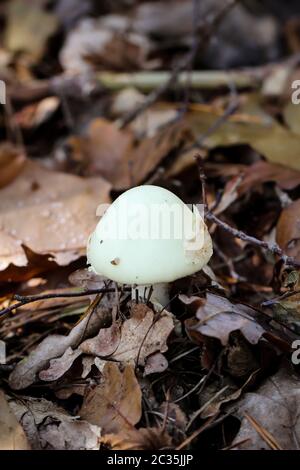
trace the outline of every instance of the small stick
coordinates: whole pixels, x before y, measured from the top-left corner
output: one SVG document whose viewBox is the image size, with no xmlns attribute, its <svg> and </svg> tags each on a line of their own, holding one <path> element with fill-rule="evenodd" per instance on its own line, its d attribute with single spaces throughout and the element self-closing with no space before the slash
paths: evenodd
<svg viewBox="0 0 300 470">
<path fill-rule="evenodd" d="M 0 316 L 4 315 L 22 306 L 41 300 L 57 298 L 69 298 L 86 296 L 98 294 L 102 294 L 115 292 L 115 288 L 100 288 L 98 289 L 92 289 L 81 292 L 77 292 L 55 293 L 41 294 L 29 296 L 23 296 L 16 294 L 13 299 L 20 301 L 4 309 L 0 310 Z M 129 288 L 123 288 L 123 290 L 132 290 Z"/>
<path fill-rule="evenodd" d="M 202 187 L 202 201 L 204 205 L 205 209 L 205 218 L 213 222 L 218 226 L 229 233 L 233 236 L 253 245 L 257 246 L 270 252 L 274 255 L 278 255 L 282 259 L 286 265 L 297 267 L 300 267 L 300 262 L 293 257 L 287 256 L 277 243 L 269 243 L 252 236 L 248 235 L 242 231 L 230 226 L 230 225 L 220 219 L 215 215 L 208 208 L 206 195 L 205 176 L 201 160 L 198 155 L 195 158 L 197 162 L 199 170 L 199 176 Z"/>
</svg>

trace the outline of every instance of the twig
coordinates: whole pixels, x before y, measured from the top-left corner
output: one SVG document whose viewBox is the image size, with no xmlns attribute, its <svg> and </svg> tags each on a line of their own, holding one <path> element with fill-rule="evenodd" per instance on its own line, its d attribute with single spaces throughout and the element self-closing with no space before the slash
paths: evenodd
<svg viewBox="0 0 300 470">
<path fill-rule="evenodd" d="M 231 234 L 233 237 L 238 238 L 252 245 L 257 246 L 268 251 L 274 255 L 276 255 L 280 257 L 286 265 L 297 267 L 300 267 L 300 262 L 293 257 L 287 256 L 277 243 L 269 243 L 263 240 L 258 239 L 255 237 L 248 235 L 242 231 L 230 226 L 230 225 L 218 218 L 213 212 L 208 209 L 206 197 L 205 175 L 203 169 L 202 163 L 198 156 L 195 156 L 198 165 L 199 171 L 199 177 L 201 182 L 202 188 L 202 202 L 205 208 L 204 215 L 206 219 L 211 221 L 221 228 L 225 231 Z"/>
<path fill-rule="evenodd" d="M 230 0 L 220 9 L 216 13 L 208 23 L 207 18 L 200 22 L 200 12 L 198 0 L 194 0 L 193 17 L 194 26 L 193 30 L 193 41 L 191 49 L 183 61 L 178 65 L 168 74 L 158 87 L 151 92 L 142 104 L 136 107 L 123 118 L 121 126 L 123 128 L 126 126 L 158 100 L 158 98 L 174 85 L 180 85 L 182 81 L 185 89 L 193 87 L 195 80 L 194 76 L 197 72 L 192 73 L 192 69 L 194 61 L 201 47 L 201 53 L 207 47 L 213 34 L 229 11 L 237 4 L 239 0 Z M 134 76 L 139 77 L 140 83 L 142 77 L 149 79 L 151 72 L 140 72 Z M 162 74 L 167 72 L 153 72 L 157 74 Z M 228 86 L 228 79 L 224 84 Z M 130 74 L 130 80 L 132 80 L 132 74 Z M 187 101 L 188 99 L 188 91 L 187 93 Z"/>
<path fill-rule="evenodd" d="M 261 302 L 261 307 L 268 307 L 274 305 L 280 301 L 295 295 L 300 294 L 300 290 L 295 290 L 293 291 L 288 291 L 284 293 L 281 295 L 269 300 L 265 301 L 262 304 Z"/>
<path fill-rule="evenodd" d="M 211 212 L 207 210 L 205 217 L 209 220 L 215 223 L 224 230 L 231 234 L 231 235 L 255 246 L 257 246 L 268 251 L 273 254 L 279 256 L 283 260 L 285 264 L 296 267 L 300 267 L 300 262 L 293 257 L 287 256 L 277 243 L 269 243 L 265 241 L 256 238 L 252 236 L 248 235 L 241 231 L 232 227 L 220 219 Z"/>
<path fill-rule="evenodd" d="M 4 315 L 22 306 L 42 300 L 57 298 L 67 298 L 87 296 L 91 295 L 100 294 L 110 293 L 115 292 L 115 288 L 101 288 L 97 289 L 92 289 L 81 292 L 52 293 L 45 294 L 41 294 L 29 296 L 23 296 L 16 294 L 13 299 L 20 301 L 4 309 L 0 310 L 0 316 Z M 123 290 L 131 290 L 131 288 L 123 288 Z"/>
</svg>

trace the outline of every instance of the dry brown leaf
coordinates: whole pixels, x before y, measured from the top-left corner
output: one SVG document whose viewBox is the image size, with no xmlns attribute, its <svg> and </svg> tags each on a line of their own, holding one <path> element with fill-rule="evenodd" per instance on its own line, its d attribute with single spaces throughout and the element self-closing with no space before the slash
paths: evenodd
<svg viewBox="0 0 300 470">
<path fill-rule="evenodd" d="M 160 314 L 158 319 L 155 319 L 153 311 L 144 304 L 136 304 L 132 309 L 131 314 L 131 318 L 127 320 L 122 324 L 121 331 L 121 339 L 117 348 L 110 358 L 116 361 L 134 364 L 144 365 L 147 357 L 157 352 L 163 353 L 168 350 L 167 343 L 167 339 L 174 327 L 173 317 L 169 312 L 164 311 Z"/>
<path fill-rule="evenodd" d="M 244 439 L 248 440 L 238 449 L 245 450 L 251 450 L 270 449 L 267 444 L 244 416 L 244 412 L 252 417 L 262 425 L 264 429 L 270 433 L 284 450 L 299 450 L 300 432 L 300 398 L 299 377 L 288 370 L 285 366 L 277 373 L 265 381 L 265 383 L 254 393 L 247 393 L 244 398 L 239 404 L 237 415 L 242 418 L 241 427 L 234 441 L 236 443 Z"/>
<path fill-rule="evenodd" d="M 76 73 L 89 71 L 94 69 L 117 70 L 140 67 L 145 64 L 151 45 L 150 41 L 144 36 L 126 31 L 121 26 L 121 31 L 117 31 L 116 28 L 111 28 L 104 23 L 105 18 L 96 19 L 88 18 L 79 22 L 75 28 L 70 32 L 60 53 L 60 60 L 63 68 L 69 72 Z"/>
<path fill-rule="evenodd" d="M 180 295 L 180 300 L 187 305 L 189 305 L 195 310 L 196 316 L 199 321 L 192 325 L 186 322 L 187 331 L 193 332 L 194 331 L 201 333 L 202 335 L 219 339 L 224 347 L 228 343 L 230 334 L 234 331 L 240 331 L 247 340 L 252 344 L 256 344 L 264 333 L 265 330 L 249 315 L 250 308 L 240 304 L 233 304 L 225 298 L 211 293 L 207 293 L 206 299 L 198 297 L 188 297 L 184 295 Z"/>
<path fill-rule="evenodd" d="M 134 133 L 128 130 L 120 130 L 115 123 L 110 122 L 101 118 L 92 121 L 85 137 L 75 137 L 71 138 L 70 143 L 71 147 L 75 147 L 76 151 L 83 154 L 88 163 L 86 174 L 91 175 L 99 174 L 112 183 L 115 189 L 124 189 L 130 186 L 139 184 L 154 170 L 164 157 L 166 157 L 171 150 L 179 146 L 184 136 L 184 129 L 181 122 L 171 124 L 157 131 L 154 136 L 143 138 L 136 144 Z"/>
<path fill-rule="evenodd" d="M 276 240 L 279 245 L 288 256 L 291 256 L 300 261 L 300 199 L 298 199 L 290 204 L 290 205 L 283 210 L 279 218 L 276 229 Z"/>
<path fill-rule="evenodd" d="M 25 246 L 37 255 L 41 255 L 48 259 L 49 257 L 59 265 L 65 265 L 85 254 L 86 241 L 91 231 L 97 223 L 96 211 L 98 204 L 109 202 L 110 184 L 100 178 L 83 179 L 72 175 L 49 171 L 32 161 L 27 161 L 21 172 L 11 183 L 0 190 L 0 271 L 6 270 L 10 264 L 16 267 L 29 267 L 28 257 L 25 251 Z"/>
<path fill-rule="evenodd" d="M 9 2 L 8 7 L 8 22 L 5 34 L 5 45 L 8 50 L 12 52 L 17 52 L 24 51 L 30 54 L 35 59 L 39 59 L 44 50 L 47 39 L 58 29 L 58 19 L 52 14 L 43 10 L 41 5 L 36 2 L 25 2 L 22 0 L 14 0 Z"/>
<path fill-rule="evenodd" d="M 125 430 L 117 434 L 107 434 L 101 438 L 101 443 L 113 450 L 157 450 L 171 448 L 172 440 L 168 433 L 160 428 L 142 428 L 138 429 L 131 429 Z"/>
<path fill-rule="evenodd" d="M 120 342 L 121 336 L 120 328 L 117 323 L 113 323 L 111 327 L 107 328 L 100 329 L 98 335 L 93 338 L 85 340 L 80 346 L 80 350 L 84 353 L 97 356 L 104 357 L 111 356 L 116 350 Z"/>
<path fill-rule="evenodd" d="M 37 103 L 31 104 L 22 108 L 19 112 L 15 113 L 14 118 L 15 123 L 21 127 L 26 129 L 30 129 L 39 126 L 48 120 L 55 112 L 58 108 L 60 104 L 60 100 L 55 96 L 51 96 L 41 100 Z"/>
<path fill-rule="evenodd" d="M 23 389 L 35 382 L 38 373 L 47 367 L 52 359 L 59 358 L 63 355 L 68 348 L 73 347 L 90 335 L 95 334 L 95 331 L 102 325 L 103 319 L 92 313 L 87 315 L 75 326 L 67 336 L 59 335 L 50 335 L 43 340 L 30 354 L 30 355 L 18 363 L 9 378 L 9 382 L 12 389 Z"/>
<path fill-rule="evenodd" d="M 24 430 L 33 450 L 45 449 L 50 450 L 96 450 L 99 448 L 101 429 L 97 426 L 91 424 L 76 417 L 68 415 L 66 411 L 55 404 L 43 398 L 37 398 L 22 396 L 9 400 L 9 404 L 24 429 Z"/>
<path fill-rule="evenodd" d="M 146 360 L 144 372 L 144 376 L 146 376 L 155 373 L 160 373 L 165 371 L 168 367 L 168 362 L 164 355 L 158 352 L 151 355 L 146 358 Z"/>
<path fill-rule="evenodd" d="M 30 448 L 24 431 L 18 421 L 12 410 L 9 406 L 4 394 L 4 392 L 0 390 L 0 450 L 29 450 Z"/>
<path fill-rule="evenodd" d="M 83 404 L 79 414 L 85 420 L 102 428 L 104 433 L 118 433 L 126 428 L 130 428 L 136 424 L 141 419 L 141 391 L 132 366 L 127 365 L 122 373 L 117 364 L 107 362 L 103 371 L 102 383 L 94 388 L 89 390 L 84 398 Z"/>
<path fill-rule="evenodd" d="M 75 361 L 83 352 L 78 349 L 73 350 L 71 347 L 68 347 L 64 353 L 60 358 L 52 359 L 50 361 L 50 365 L 48 369 L 42 370 L 39 374 L 39 379 L 46 381 L 53 381 L 58 379 L 64 375 L 68 371 Z"/>
<path fill-rule="evenodd" d="M 24 152 L 8 143 L 3 143 L 0 147 L 0 189 L 8 184 L 15 179 L 22 169 L 25 164 L 26 158 Z"/>
<path fill-rule="evenodd" d="M 238 188 L 238 194 L 241 195 L 246 194 L 250 190 L 254 188 L 258 185 L 267 182 L 276 182 L 280 188 L 288 190 L 292 189 L 299 185 L 300 185 L 300 171 L 293 170 L 285 167 L 281 165 L 278 165 L 263 161 L 259 161 L 248 167 L 244 170 L 244 174 L 243 179 L 241 183 Z"/>
<path fill-rule="evenodd" d="M 273 163 L 289 167 L 296 170 L 300 170 L 299 148 L 300 146 L 300 136 L 287 129 L 272 119 L 272 117 L 266 114 L 255 104 L 255 110 L 256 114 L 251 113 L 247 114 L 247 107 L 245 113 L 237 114 L 230 117 L 213 133 L 207 136 L 205 140 L 205 145 L 209 148 L 214 148 L 218 146 L 226 146 L 248 144 L 259 153 Z M 195 105 L 191 107 L 194 111 L 187 115 L 187 119 L 190 124 L 194 134 L 198 137 L 206 133 L 224 113 L 224 110 L 219 110 L 212 106 L 203 106 Z"/>
</svg>

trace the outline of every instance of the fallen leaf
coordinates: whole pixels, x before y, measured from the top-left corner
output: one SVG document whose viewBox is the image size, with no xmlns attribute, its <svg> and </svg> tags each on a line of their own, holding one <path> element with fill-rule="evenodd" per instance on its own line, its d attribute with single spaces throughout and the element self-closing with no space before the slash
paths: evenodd
<svg viewBox="0 0 300 470">
<path fill-rule="evenodd" d="M 300 198 L 289 205 L 289 206 L 283 209 L 279 218 L 276 229 L 276 240 L 279 245 L 288 256 L 295 257 L 296 260 L 300 261 Z"/>
<path fill-rule="evenodd" d="M 64 353 L 60 358 L 52 359 L 50 361 L 50 365 L 48 369 L 42 370 L 39 374 L 39 379 L 46 381 L 53 381 L 58 379 L 64 375 L 70 368 L 74 362 L 83 352 L 78 349 L 73 350 L 71 347 L 68 347 Z"/>
<path fill-rule="evenodd" d="M 115 123 L 106 120 L 101 118 L 98 118 L 92 121 L 84 137 L 72 137 L 69 143 L 71 147 L 76 149 L 76 151 L 84 155 L 87 162 L 87 166 L 86 173 L 88 176 L 98 174 L 110 181 L 115 189 L 124 189 L 140 183 L 154 170 L 164 157 L 166 157 L 171 150 L 179 146 L 183 139 L 185 130 L 181 122 L 174 123 L 157 130 L 154 136 L 144 138 L 137 142 L 134 133 L 128 130 L 120 130 Z"/>
<path fill-rule="evenodd" d="M 244 170 L 243 178 L 241 183 L 238 188 L 238 194 L 242 195 L 247 193 L 258 185 L 267 182 L 276 182 L 281 189 L 291 190 L 300 184 L 300 172 L 293 169 L 263 161 L 259 161 L 251 165 Z"/>
<path fill-rule="evenodd" d="M 293 103 L 290 99 L 288 103 L 285 107 L 283 111 L 284 120 L 292 131 L 297 134 L 299 135 L 300 133 L 300 126 L 299 122 L 300 120 L 299 105 Z"/>
<path fill-rule="evenodd" d="M 46 122 L 55 112 L 58 108 L 60 104 L 60 100 L 55 96 L 51 96 L 43 99 L 37 103 L 28 105 L 23 108 L 18 112 L 14 114 L 14 120 L 16 124 L 25 129 L 35 128 Z"/>
<path fill-rule="evenodd" d="M 44 449 L 51 450 L 98 450 L 100 441 L 101 429 L 97 426 L 80 419 L 77 417 L 68 415 L 64 409 L 49 401 L 43 398 L 37 398 L 22 396 L 15 398 L 10 398 L 9 404 L 23 427 L 29 442 L 34 450 Z"/>
<path fill-rule="evenodd" d="M 114 363 L 107 362 L 104 368 L 103 373 L 102 382 L 94 388 L 89 390 L 85 396 L 79 415 L 92 424 L 96 424 L 102 428 L 104 433 L 117 433 L 125 429 L 134 426 L 141 419 L 141 391 L 132 366 L 127 365 L 123 372 L 120 371 L 118 365 Z"/>
<path fill-rule="evenodd" d="M 97 19 L 87 18 L 80 21 L 72 31 L 68 35 L 64 45 L 60 53 L 60 62 L 65 70 L 72 73 L 85 72 L 95 69 L 114 70 L 126 70 L 143 66 L 146 62 L 147 57 L 151 48 L 151 42 L 145 37 L 136 33 L 125 32 L 121 25 L 121 31 L 109 27 L 109 24 L 104 24 L 103 19 Z"/>
<path fill-rule="evenodd" d="M 299 148 L 300 144 L 300 136 L 292 132 L 288 129 L 276 122 L 271 116 L 266 114 L 258 107 L 250 114 L 245 105 L 245 112 L 238 113 L 228 118 L 217 130 L 206 137 L 204 142 L 206 147 L 210 148 L 214 148 L 218 146 L 229 146 L 247 144 L 272 163 L 279 164 L 289 167 L 296 170 L 300 170 Z M 198 138 L 206 133 L 224 113 L 224 110 L 216 108 L 212 106 L 198 105 L 194 105 L 190 107 L 193 112 L 187 114 L 187 120 L 190 124 L 194 133 Z"/>
<path fill-rule="evenodd" d="M 21 172 L 11 183 L 0 190 L 0 271 L 4 271 L 11 264 L 16 268 L 29 267 L 28 258 L 24 247 L 26 247 L 38 256 L 42 255 L 60 265 L 65 265 L 85 254 L 86 243 L 90 233 L 97 223 L 96 210 L 100 203 L 109 202 L 110 184 L 100 178 L 83 179 L 72 175 L 49 171 L 32 161 L 27 160 Z"/>
<path fill-rule="evenodd" d="M 31 352 L 29 356 L 20 361 L 10 375 L 9 380 L 11 388 L 17 390 L 26 388 L 36 381 L 39 372 L 47 368 L 50 360 L 63 356 L 68 348 L 73 347 L 85 338 L 85 337 L 95 333 L 102 323 L 103 319 L 97 315 L 93 315 L 94 312 L 87 315 L 73 328 L 67 336 L 59 335 L 49 335 Z M 57 363 L 61 366 L 61 360 Z"/>
<path fill-rule="evenodd" d="M 24 51 L 30 54 L 36 60 L 40 58 L 44 51 L 48 38 L 58 29 L 58 19 L 52 14 L 43 10 L 41 5 L 37 2 L 25 2 L 22 0 L 14 0 L 9 2 L 7 11 L 8 19 L 8 23 L 5 32 L 4 42 L 7 49 L 12 52 L 17 52 Z"/>
<path fill-rule="evenodd" d="M 84 353 L 91 355 L 103 357 L 110 356 L 115 352 L 120 342 L 121 336 L 120 328 L 117 323 L 113 323 L 111 327 L 101 329 L 96 337 L 89 339 L 85 340 L 80 346 L 80 350 Z"/>
<path fill-rule="evenodd" d="M 12 410 L 9 406 L 5 396 L 4 392 L 0 390 L 0 450 L 29 450 L 30 448 L 25 434 L 17 419 Z"/>
<path fill-rule="evenodd" d="M 146 376 L 155 373 L 160 373 L 165 371 L 168 367 L 168 362 L 164 355 L 160 353 L 155 353 L 147 357 L 146 360 L 144 371 L 144 376 Z"/>
<path fill-rule="evenodd" d="M 211 293 L 207 293 L 206 299 L 198 297 L 188 297 L 184 295 L 179 296 L 180 300 L 187 305 L 189 305 L 195 309 L 196 317 L 199 321 L 192 325 L 186 324 L 187 330 L 196 331 L 202 334 L 202 335 L 219 339 L 223 346 L 227 345 L 231 333 L 235 331 L 240 331 L 247 340 L 252 344 L 256 344 L 263 335 L 265 331 L 253 318 L 249 313 L 252 309 L 241 304 L 232 304 L 228 299 Z"/>
<path fill-rule="evenodd" d="M 158 319 L 155 319 L 153 311 L 144 304 L 137 304 L 132 309 L 131 314 L 131 318 L 127 320 L 122 324 L 121 331 L 121 339 L 117 348 L 110 358 L 116 361 L 133 364 L 145 365 L 146 358 L 154 353 L 158 352 L 163 353 L 167 351 L 167 339 L 174 327 L 172 315 L 168 312 L 164 311 L 160 314 Z"/>
<path fill-rule="evenodd" d="M 12 182 L 18 175 L 22 170 L 22 169 L 25 164 L 26 158 L 24 152 L 20 149 L 15 148 L 15 147 L 8 143 L 3 143 L 0 147 L 0 189 Z"/>
<path fill-rule="evenodd" d="M 233 444 L 247 438 L 247 441 L 238 449 L 245 450 L 251 450 L 270 449 L 268 445 L 257 432 L 243 414 L 246 413 L 255 419 L 266 431 L 270 433 L 284 450 L 298 450 L 300 437 L 300 398 L 299 377 L 283 367 L 279 372 L 267 379 L 261 387 L 255 392 L 247 393 L 243 399 L 239 404 L 237 413 L 241 420 L 241 427 L 237 435 L 234 440 Z"/>
<path fill-rule="evenodd" d="M 112 450 L 159 450 L 173 447 L 172 446 L 172 440 L 168 433 L 161 428 L 142 428 L 138 429 L 130 429 L 122 431 L 117 434 L 107 434 L 101 438 L 101 442 L 103 445 L 108 447 Z"/>
</svg>

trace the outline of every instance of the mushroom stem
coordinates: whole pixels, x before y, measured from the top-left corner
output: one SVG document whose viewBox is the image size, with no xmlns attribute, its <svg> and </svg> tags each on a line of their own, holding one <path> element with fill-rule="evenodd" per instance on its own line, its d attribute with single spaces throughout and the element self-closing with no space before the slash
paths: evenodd
<svg viewBox="0 0 300 470">
<path fill-rule="evenodd" d="M 145 301 L 149 298 L 150 290 L 152 287 L 152 292 L 149 300 L 153 303 L 159 304 L 163 307 L 167 306 L 170 300 L 169 295 L 169 283 L 158 283 L 153 285 L 138 285 L 132 288 L 132 299 L 135 300 L 137 295 L 140 300 Z M 135 293 L 138 292 L 138 294 Z"/>
</svg>

